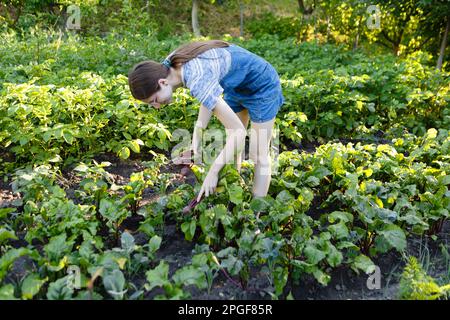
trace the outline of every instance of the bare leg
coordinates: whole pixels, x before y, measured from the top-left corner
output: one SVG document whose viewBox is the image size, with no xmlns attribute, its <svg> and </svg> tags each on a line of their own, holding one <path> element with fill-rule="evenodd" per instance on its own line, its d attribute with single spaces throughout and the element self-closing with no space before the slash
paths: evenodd
<svg viewBox="0 0 450 320">
<path fill-rule="evenodd" d="M 247 129 L 249 121 L 249 116 L 248 111 L 249 110 L 245 109 L 241 111 L 236 113 L 237 117 L 238 116 L 245 128 L 246 129 Z M 244 160 L 245 154 L 245 143 L 242 151 L 237 155 L 236 162 L 236 168 L 240 173 L 242 161 Z"/>
<path fill-rule="evenodd" d="M 255 163 L 255 172 L 252 192 L 254 197 L 263 197 L 267 195 L 271 179 L 271 170 L 270 145 L 275 118 L 271 120 L 263 123 L 251 122 L 250 143 L 250 159 Z"/>
</svg>

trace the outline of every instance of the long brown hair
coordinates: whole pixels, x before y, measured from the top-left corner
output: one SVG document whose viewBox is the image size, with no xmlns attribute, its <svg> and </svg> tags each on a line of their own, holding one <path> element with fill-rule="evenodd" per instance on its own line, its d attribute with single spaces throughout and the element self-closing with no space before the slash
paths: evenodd
<svg viewBox="0 0 450 320">
<path fill-rule="evenodd" d="M 148 98 L 160 89 L 158 80 L 162 78 L 167 78 L 169 74 L 169 69 L 166 65 L 150 60 L 146 60 L 135 65 L 129 72 L 128 77 L 129 86 L 133 97 L 139 100 L 144 100 Z M 210 49 L 215 48 L 228 47 L 230 43 L 220 40 L 209 40 L 205 41 L 197 41 L 188 43 L 181 46 L 174 51 L 165 59 L 172 67 L 176 68 L 185 63 L 197 57 L 197 56 Z"/>
</svg>

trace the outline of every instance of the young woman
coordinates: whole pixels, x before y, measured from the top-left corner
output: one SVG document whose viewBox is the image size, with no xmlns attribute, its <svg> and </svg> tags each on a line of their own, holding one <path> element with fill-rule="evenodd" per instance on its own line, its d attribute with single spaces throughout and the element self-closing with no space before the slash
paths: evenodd
<svg viewBox="0 0 450 320">
<path fill-rule="evenodd" d="M 141 62 L 134 66 L 128 76 L 131 93 L 136 98 L 157 108 L 163 105 L 171 103 L 173 91 L 182 86 L 190 89 L 190 93 L 201 103 L 198 118 L 194 128 L 192 147 L 196 160 L 200 152 L 199 147 L 201 129 L 205 129 L 213 113 L 225 127 L 227 135 L 225 146 L 211 166 L 196 200 L 200 201 L 202 195 L 208 196 L 214 192 L 218 181 L 218 174 L 223 166 L 235 159 L 238 170 L 240 170 L 249 119 L 251 123 L 249 156 L 255 165 L 254 179 L 252 192 L 254 197 L 263 197 L 267 194 L 271 178 L 270 142 L 276 114 L 284 102 L 279 77 L 272 65 L 262 58 L 239 46 L 220 40 L 190 42 L 175 50 L 161 63 L 149 60 Z"/>
</svg>

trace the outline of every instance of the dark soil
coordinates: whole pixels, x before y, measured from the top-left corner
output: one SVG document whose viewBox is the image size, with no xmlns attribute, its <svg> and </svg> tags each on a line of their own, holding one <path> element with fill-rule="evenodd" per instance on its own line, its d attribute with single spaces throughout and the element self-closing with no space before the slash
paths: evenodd
<svg viewBox="0 0 450 320">
<path fill-rule="evenodd" d="M 16 200 L 20 199 L 20 195 L 17 193 L 13 193 L 10 185 L 2 181 L 1 183 L 0 181 L 0 208 L 4 208 L 9 207 L 14 205 L 14 200 Z"/>
</svg>

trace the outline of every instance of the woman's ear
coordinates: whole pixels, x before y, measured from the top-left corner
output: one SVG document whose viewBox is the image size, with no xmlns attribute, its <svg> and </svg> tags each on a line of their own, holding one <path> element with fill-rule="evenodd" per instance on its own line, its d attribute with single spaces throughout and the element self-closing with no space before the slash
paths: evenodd
<svg viewBox="0 0 450 320">
<path fill-rule="evenodd" d="M 160 86 L 166 85 L 168 84 L 168 80 L 164 78 L 162 78 L 158 80 L 158 82 Z"/>
</svg>

